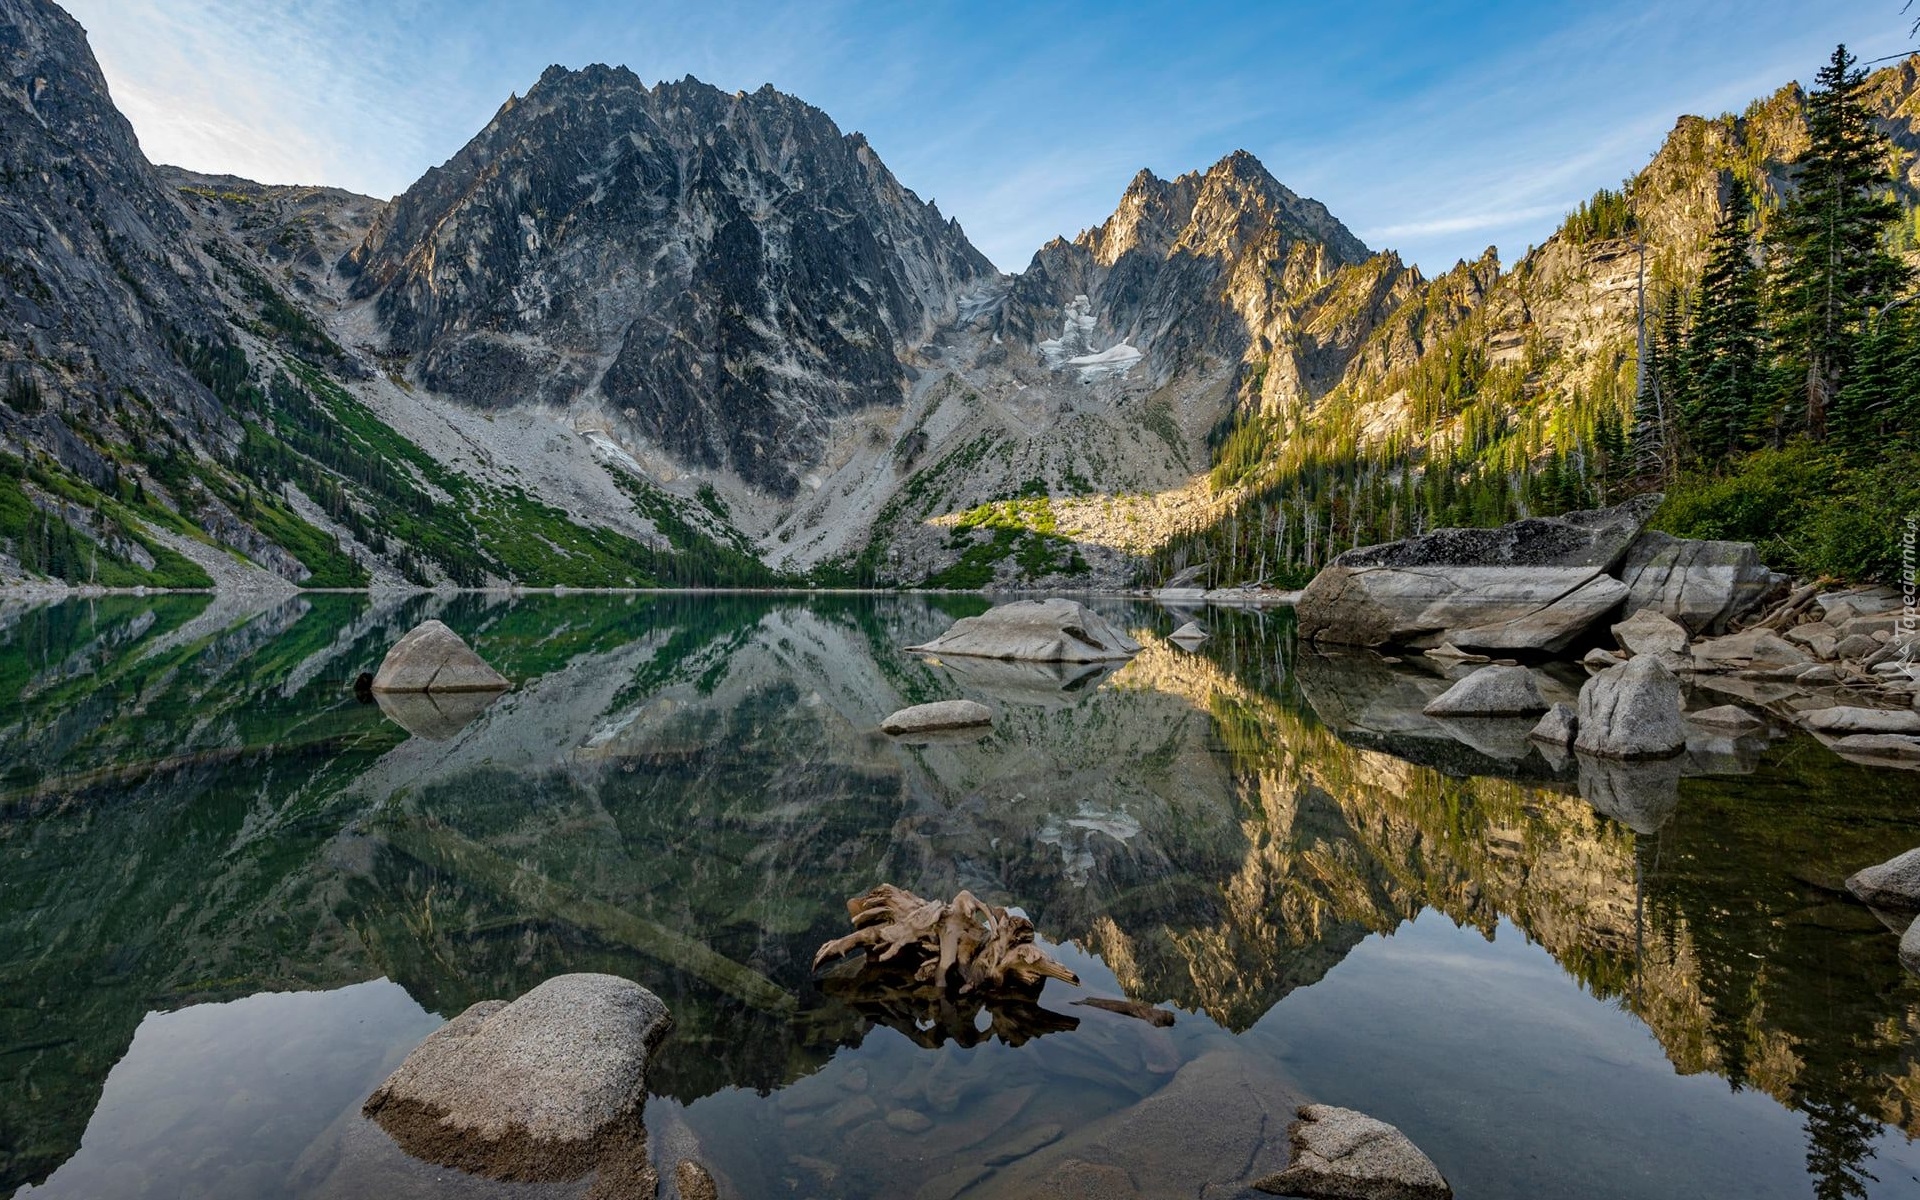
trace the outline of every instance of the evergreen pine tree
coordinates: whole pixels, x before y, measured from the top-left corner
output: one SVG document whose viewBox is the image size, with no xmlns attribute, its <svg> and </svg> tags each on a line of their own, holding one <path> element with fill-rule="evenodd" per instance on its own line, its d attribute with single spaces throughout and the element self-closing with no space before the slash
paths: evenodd
<svg viewBox="0 0 1920 1200">
<path fill-rule="evenodd" d="M 1765 404 L 1761 382 L 1760 300 L 1758 271 L 1751 258 L 1745 196 L 1737 192 L 1724 209 L 1711 240 L 1690 340 L 1689 358 L 1694 372 L 1686 410 L 1690 447 L 1707 465 L 1724 461 L 1743 448 L 1753 427 L 1764 422 Z"/>
<path fill-rule="evenodd" d="M 1774 224 L 1777 269 L 1772 290 L 1787 375 L 1803 391 L 1805 429 L 1817 439 L 1826 437 L 1829 412 L 1852 360 L 1856 337 L 1870 312 L 1888 304 L 1908 272 L 1882 243 L 1888 227 L 1901 213 L 1886 186 L 1885 143 L 1861 97 L 1866 76 L 1842 44 L 1818 75 L 1816 89 L 1808 96 L 1808 122 L 1811 145 L 1796 174 L 1797 190 Z"/>
</svg>

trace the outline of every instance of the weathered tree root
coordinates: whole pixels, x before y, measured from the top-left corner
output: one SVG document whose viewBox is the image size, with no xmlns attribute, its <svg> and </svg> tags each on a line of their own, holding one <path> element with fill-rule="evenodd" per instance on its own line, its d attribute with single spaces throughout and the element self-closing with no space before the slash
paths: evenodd
<svg viewBox="0 0 1920 1200">
<path fill-rule="evenodd" d="M 914 967 L 913 981 L 942 993 L 1037 992 L 1049 976 L 1077 986 L 1079 978 L 1035 945 L 1032 922 L 1001 907 L 985 904 L 964 890 L 950 903 L 924 899 L 902 889 L 883 884 L 846 902 L 856 932 L 823 944 L 814 958 L 813 967 L 863 948 L 870 964 L 891 963 Z"/>
</svg>

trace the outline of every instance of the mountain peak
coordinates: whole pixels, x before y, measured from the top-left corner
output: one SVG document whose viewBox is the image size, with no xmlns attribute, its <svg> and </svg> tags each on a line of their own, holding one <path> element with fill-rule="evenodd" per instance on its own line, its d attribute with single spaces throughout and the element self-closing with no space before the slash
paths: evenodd
<svg viewBox="0 0 1920 1200">
<path fill-rule="evenodd" d="M 1372 252 L 1318 201 L 1302 197 L 1278 181 L 1251 152 L 1238 148 L 1203 171 L 1192 171 L 1166 182 L 1144 168 L 1132 178 L 1111 218 L 1077 238 L 1103 266 L 1111 266 L 1131 250 L 1162 257 L 1180 248 L 1205 255 L 1232 257 L 1249 244 L 1275 232 L 1286 241 L 1311 241 L 1326 247 L 1335 265 L 1363 262 Z"/>
</svg>

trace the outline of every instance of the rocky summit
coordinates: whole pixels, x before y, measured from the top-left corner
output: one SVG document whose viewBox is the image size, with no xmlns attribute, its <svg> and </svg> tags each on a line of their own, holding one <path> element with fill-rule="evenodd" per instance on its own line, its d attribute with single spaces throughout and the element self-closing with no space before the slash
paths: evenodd
<svg viewBox="0 0 1920 1200">
<path fill-rule="evenodd" d="M 791 497 L 825 448 L 830 419 L 874 405 L 898 407 L 907 381 L 901 355 L 955 316 L 961 291 L 995 272 L 955 223 L 899 184 L 860 134 L 844 134 L 824 112 L 771 88 L 730 94 L 691 78 L 648 88 L 629 70 L 596 65 L 576 72 L 553 66 L 523 97 L 511 98 L 468 144 L 389 205 L 346 259 L 354 297 L 374 299 L 387 353 L 405 356 L 410 376 L 431 389 L 486 408 L 533 402 L 564 407 L 586 396 L 628 440 L 657 448 L 688 468 L 727 469 L 776 496 Z"/>
</svg>

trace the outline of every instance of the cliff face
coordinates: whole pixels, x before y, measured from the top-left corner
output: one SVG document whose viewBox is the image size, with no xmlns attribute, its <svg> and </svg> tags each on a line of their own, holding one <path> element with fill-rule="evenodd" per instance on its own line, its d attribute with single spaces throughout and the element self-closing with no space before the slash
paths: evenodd
<svg viewBox="0 0 1920 1200">
<path fill-rule="evenodd" d="M 165 345 L 169 336 L 204 336 L 221 322 L 205 267 L 187 236 L 187 219 L 140 152 L 132 128 L 113 105 L 80 25 L 58 7 L 26 0 L 0 0 L 0 273 L 0 361 L 12 379 L 39 392 L 40 407 L 13 395 L 0 408 L 0 441 L 37 445 L 75 473 L 104 484 L 112 465 L 79 433 L 97 430 L 124 442 L 137 431 L 165 440 L 220 440 L 238 429 L 212 397 L 183 370 Z"/>
<path fill-rule="evenodd" d="M 1240 150 L 1207 169 L 1166 181 L 1142 170 L 1131 182 L 1112 217 L 1069 242 L 1057 239 L 1041 249 L 1010 292 L 1005 327 L 1016 336 L 1036 341 L 1052 331 L 1060 310 L 1079 294 L 1089 298 L 1095 341 L 1127 343 L 1142 352 L 1153 384 L 1160 385 L 1219 364 L 1237 362 L 1253 343 L 1268 342 L 1338 269 L 1367 261 L 1370 251 L 1319 202 L 1298 196 L 1276 180 L 1252 155 Z"/>
<path fill-rule="evenodd" d="M 692 79 L 647 88 L 629 71 L 596 66 L 575 73 L 553 67 L 444 166 L 430 171 L 382 214 L 347 264 L 359 273 L 354 295 L 375 298 L 391 350 L 417 356 L 412 373 L 427 386 L 474 404 L 566 404 L 591 393 L 639 436 L 693 467 L 728 468 L 758 487 L 788 497 L 821 451 L 829 419 L 867 405 L 898 405 L 905 380 L 900 354 L 954 314 L 958 293 L 994 271 L 955 225 L 900 185 L 858 134 L 844 135 L 823 112 L 770 88 L 732 96 Z"/>
</svg>

